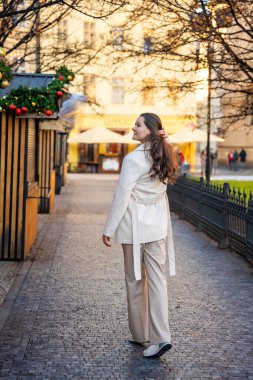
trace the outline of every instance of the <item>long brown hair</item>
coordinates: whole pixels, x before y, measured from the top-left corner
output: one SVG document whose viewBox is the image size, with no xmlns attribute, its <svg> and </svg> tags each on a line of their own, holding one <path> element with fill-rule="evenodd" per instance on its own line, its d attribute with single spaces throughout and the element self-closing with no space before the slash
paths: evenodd
<svg viewBox="0 0 253 380">
<path fill-rule="evenodd" d="M 150 174 L 151 178 L 158 178 L 162 182 L 171 184 L 175 183 L 178 169 L 178 165 L 174 150 L 171 144 L 168 143 L 163 137 L 158 134 L 158 131 L 163 129 L 162 123 L 160 117 L 153 113 L 144 113 L 139 116 L 144 117 L 145 124 L 151 132 L 148 141 L 152 147 L 149 152 L 151 160 L 151 165 Z"/>
</svg>

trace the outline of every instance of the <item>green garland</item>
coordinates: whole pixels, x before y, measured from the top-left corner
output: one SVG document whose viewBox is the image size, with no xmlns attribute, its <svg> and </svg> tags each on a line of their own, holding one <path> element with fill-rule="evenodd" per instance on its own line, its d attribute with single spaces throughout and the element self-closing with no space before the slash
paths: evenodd
<svg viewBox="0 0 253 380">
<path fill-rule="evenodd" d="M 56 72 L 56 76 L 52 80 L 47 87 L 35 88 L 29 88 L 21 86 L 16 89 L 12 89 L 7 96 L 0 97 L 0 111 L 4 110 L 15 114 L 19 116 L 26 113 L 43 113 L 47 115 L 47 116 L 51 116 L 51 114 L 59 109 L 59 99 L 67 92 L 66 88 L 69 83 L 74 79 L 74 73 L 65 66 L 61 66 Z"/>
<path fill-rule="evenodd" d="M 4 50 L 1 47 L 0 50 L 0 87 L 4 88 L 8 87 L 10 79 L 11 81 L 13 77 L 11 70 L 5 57 L 2 55 Z"/>
</svg>

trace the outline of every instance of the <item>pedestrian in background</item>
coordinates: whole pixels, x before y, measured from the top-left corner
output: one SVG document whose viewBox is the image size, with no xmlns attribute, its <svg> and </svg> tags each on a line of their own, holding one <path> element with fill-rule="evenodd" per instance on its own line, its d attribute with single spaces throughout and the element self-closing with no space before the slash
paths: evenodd
<svg viewBox="0 0 253 380">
<path fill-rule="evenodd" d="M 245 149 L 243 148 L 241 148 L 241 150 L 239 154 L 240 160 L 240 167 L 243 169 L 245 169 L 246 165 L 246 159 L 247 153 Z"/>
<path fill-rule="evenodd" d="M 128 307 L 128 317 L 129 327 L 132 337 L 129 341 L 133 344 L 142 345 L 149 342 L 149 347 L 143 351 L 143 356 L 147 358 L 155 358 L 161 356 L 172 347 L 168 318 L 168 307 L 166 269 L 166 257 L 168 256 L 170 275 L 175 275 L 175 266 L 174 249 L 168 200 L 166 191 L 168 183 L 174 183 L 177 171 L 177 160 L 172 147 L 168 141 L 159 116 L 152 113 L 144 113 L 139 116 L 133 129 L 133 140 L 141 141 L 141 145 L 124 158 L 120 177 L 114 194 L 112 206 L 105 225 L 103 235 L 103 241 L 106 246 L 110 246 L 110 239 L 116 232 L 116 242 L 121 243 L 123 248 Z"/>
<path fill-rule="evenodd" d="M 214 175 L 215 174 L 217 167 L 217 160 L 218 156 L 217 149 L 215 152 L 212 147 L 211 149 L 210 154 L 210 173 L 211 175 L 214 171 Z"/>
<path fill-rule="evenodd" d="M 239 155 L 237 150 L 235 149 L 234 153 L 233 154 L 233 168 L 236 172 L 237 169 L 237 166 Z"/>
<path fill-rule="evenodd" d="M 182 173 L 182 171 L 185 159 L 183 152 L 182 153 L 179 149 L 177 152 L 177 160 L 180 173 Z"/>
<path fill-rule="evenodd" d="M 216 163 L 215 165 L 217 158 L 217 152 L 214 151 L 212 147 L 210 150 L 210 175 L 212 174 L 214 167 L 216 170 Z"/>
<path fill-rule="evenodd" d="M 230 170 L 232 170 L 233 162 L 233 153 L 231 150 L 228 154 L 228 163 Z"/>
<path fill-rule="evenodd" d="M 239 155 L 239 154 L 235 148 L 233 155 L 233 169 L 236 170 L 237 170 L 237 166 Z"/>
</svg>

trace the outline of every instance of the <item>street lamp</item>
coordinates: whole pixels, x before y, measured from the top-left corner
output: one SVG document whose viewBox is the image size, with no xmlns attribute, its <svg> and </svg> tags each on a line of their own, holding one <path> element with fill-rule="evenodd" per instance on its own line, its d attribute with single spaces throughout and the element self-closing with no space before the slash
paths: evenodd
<svg viewBox="0 0 253 380">
<path fill-rule="evenodd" d="M 210 34 L 211 30 L 210 23 L 211 22 L 210 17 L 210 13 L 208 9 L 207 9 L 205 4 L 205 10 L 201 7 L 195 9 L 195 12 L 191 16 L 191 27 L 193 32 L 197 34 L 197 33 L 201 35 L 201 40 L 207 41 L 206 61 L 207 61 L 208 72 L 207 87 L 208 85 L 207 102 L 207 111 L 206 118 L 207 128 L 206 157 L 205 176 L 208 183 L 210 180 L 210 143 L 211 121 L 211 99 L 212 69 L 212 52 L 211 43 L 212 35 Z"/>
<path fill-rule="evenodd" d="M 212 71 L 212 55 L 213 53 L 211 45 L 211 41 L 212 40 L 208 39 L 207 51 L 207 55 L 208 75 L 208 84 L 207 105 L 207 141 L 206 150 L 207 154 L 206 161 L 206 168 L 205 172 L 207 184 L 208 183 L 210 182 L 211 169 L 210 150 L 210 143 L 211 123 L 211 101 Z"/>
<path fill-rule="evenodd" d="M 215 40 L 217 32 L 219 33 L 219 28 L 225 28 L 231 26 L 233 20 L 229 6 L 224 0 L 220 0 L 202 1 L 199 8 L 195 7 L 195 12 L 191 15 L 192 31 L 200 34 L 202 39 L 207 40 L 207 49 L 206 53 L 208 72 L 207 84 L 208 88 L 207 101 L 207 138 L 206 151 L 207 155 L 206 160 L 206 167 L 205 174 L 207 183 L 210 183 L 211 167 L 210 147 L 211 117 L 212 75 L 213 53 L 213 44 Z"/>
</svg>

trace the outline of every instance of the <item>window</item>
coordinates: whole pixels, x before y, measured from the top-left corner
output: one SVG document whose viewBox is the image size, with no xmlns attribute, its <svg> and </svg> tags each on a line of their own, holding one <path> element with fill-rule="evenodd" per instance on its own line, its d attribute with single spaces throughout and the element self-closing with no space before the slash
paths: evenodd
<svg viewBox="0 0 253 380">
<path fill-rule="evenodd" d="M 116 78 L 112 79 L 112 103 L 117 104 L 123 104 L 124 102 L 124 79 L 119 78 Z"/>
<path fill-rule="evenodd" d="M 88 101 L 93 101 L 93 103 L 96 99 L 96 79 L 94 75 L 84 75 L 83 82 L 83 88 L 84 94 L 88 96 Z"/>
<path fill-rule="evenodd" d="M 68 27 L 67 20 L 60 20 L 58 24 L 57 35 L 57 39 L 59 44 L 66 42 L 68 35 Z"/>
<path fill-rule="evenodd" d="M 230 27 L 233 23 L 233 14 L 232 14 L 230 6 L 224 2 L 225 3 L 218 4 L 214 7 L 215 11 L 215 20 L 218 27 L 219 28 L 226 28 Z"/>
<path fill-rule="evenodd" d="M 153 30 L 149 29 L 147 30 L 145 30 L 144 33 L 143 50 L 145 54 L 148 54 L 152 52 L 152 48 L 153 44 L 152 42 L 153 34 L 154 34 Z"/>
<path fill-rule="evenodd" d="M 12 15 L 11 18 L 12 25 L 18 24 L 17 25 L 17 27 L 24 28 L 26 27 L 25 15 L 21 13 L 21 14 Z M 25 5 L 25 1 L 19 1 L 12 5 L 14 11 L 17 11 L 25 9 L 26 3 Z"/>
<path fill-rule="evenodd" d="M 113 46 L 115 50 L 122 50 L 123 48 L 123 37 L 124 33 L 123 29 L 114 29 L 113 34 Z"/>
<path fill-rule="evenodd" d="M 178 104 L 180 87 L 180 83 L 175 79 L 167 81 L 167 92 L 168 96 L 169 104 L 175 106 Z"/>
<path fill-rule="evenodd" d="M 88 156 L 87 153 L 88 144 L 79 143 L 81 144 L 78 144 L 78 162 L 81 164 L 86 163 L 88 162 L 86 161 L 93 160 L 92 157 Z"/>
<path fill-rule="evenodd" d="M 149 36 L 145 37 L 144 38 L 144 53 L 147 54 L 151 53 L 152 49 L 152 42 L 151 37 L 147 37 Z"/>
<path fill-rule="evenodd" d="M 154 96 L 155 84 L 153 79 L 145 79 L 143 80 L 142 91 L 142 103 L 145 105 L 154 105 Z"/>
<path fill-rule="evenodd" d="M 92 48 L 94 47 L 95 43 L 96 34 L 95 33 L 95 23 L 93 22 L 89 22 L 85 21 L 84 24 L 84 43 L 85 47 Z"/>
</svg>

